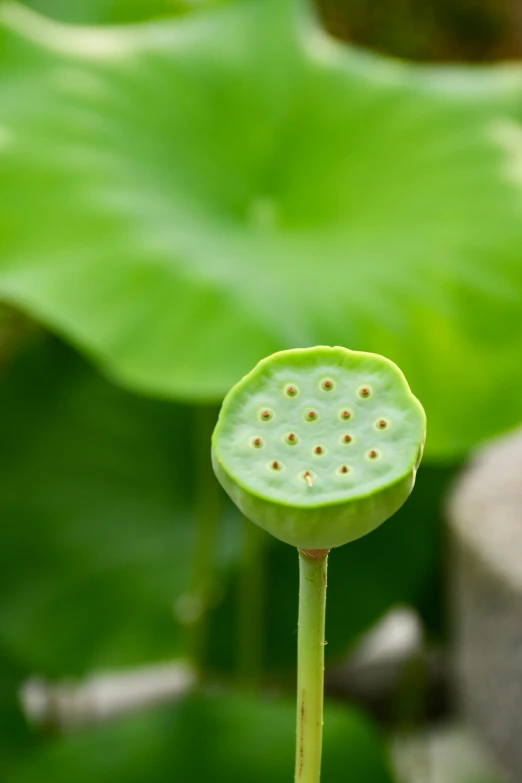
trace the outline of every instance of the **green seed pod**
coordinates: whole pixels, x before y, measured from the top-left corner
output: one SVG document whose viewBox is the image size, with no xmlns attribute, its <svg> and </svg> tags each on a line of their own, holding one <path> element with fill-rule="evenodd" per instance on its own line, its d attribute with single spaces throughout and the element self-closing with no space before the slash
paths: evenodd
<svg viewBox="0 0 522 783">
<path fill-rule="evenodd" d="M 411 392 L 404 376 L 395 364 L 380 355 L 349 350 L 342 347 L 319 347 L 281 351 L 263 360 L 230 391 L 224 401 L 212 439 L 212 455 L 214 470 L 221 484 L 245 516 L 281 540 L 303 549 L 328 549 L 345 544 L 372 531 L 398 510 L 407 499 L 413 487 L 425 440 L 425 415 L 422 406 Z"/>
</svg>

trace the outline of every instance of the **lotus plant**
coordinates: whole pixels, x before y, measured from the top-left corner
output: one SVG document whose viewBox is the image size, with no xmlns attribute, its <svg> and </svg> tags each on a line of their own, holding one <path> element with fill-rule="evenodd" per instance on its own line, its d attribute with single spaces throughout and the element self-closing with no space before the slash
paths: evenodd
<svg viewBox="0 0 522 783">
<path fill-rule="evenodd" d="M 426 426 L 425 412 L 396 364 L 379 355 L 334 347 L 320 346 L 278 352 L 263 360 L 230 390 L 224 401 L 212 439 L 212 461 L 218 480 L 244 515 L 269 533 L 298 549 L 300 570 L 298 637 L 296 783 L 318 783 L 320 776 L 323 720 L 324 638 L 328 554 L 331 549 L 348 543 L 376 529 L 403 505 L 413 488 L 424 445 Z"/>
</svg>

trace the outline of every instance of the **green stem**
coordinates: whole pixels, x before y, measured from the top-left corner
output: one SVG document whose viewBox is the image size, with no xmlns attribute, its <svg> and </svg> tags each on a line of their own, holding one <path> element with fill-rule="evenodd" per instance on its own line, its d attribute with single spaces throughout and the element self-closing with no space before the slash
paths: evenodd
<svg viewBox="0 0 522 783">
<path fill-rule="evenodd" d="M 238 674 L 240 683 L 245 689 L 256 690 L 259 686 L 263 662 L 264 610 L 264 553 L 265 533 L 256 525 L 245 519 L 244 524 L 244 539 L 241 566 L 239 600 L 239 633 L 238 656 Z"/>
<path fill-rule="evenodd" d="M 190 598 L 194 609 L 189 626 L 188 648 L 189 656 L 197 669 L 201 670 L 204 660 L 208 634 L 208 614 L 212 604 L 216 587 L 216 569 L 219 525 L 221 512 L 221 491 L 212 470 L 209 456 L 210 448 L 210 439 L 217 415 L 215 407 L 210 406 L 200 407 L 196 412 L 195 474 L 196 474 L 194 511 L 196 528 L 196 537 Z"/>
<path fill-rule="evenodd" d="M 320 782 L 323 723 L 324 663 L 324 640 L 328 550 L 299 550 L 300 579 L 299 600 L 298 646 L 297 707 L 297 725 L 295 783 L 316 783 Z"/>
</svg>

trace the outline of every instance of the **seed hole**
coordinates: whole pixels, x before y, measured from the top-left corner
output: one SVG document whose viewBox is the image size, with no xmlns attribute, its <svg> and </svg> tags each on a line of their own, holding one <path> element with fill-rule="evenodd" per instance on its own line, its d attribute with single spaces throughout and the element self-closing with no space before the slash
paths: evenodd
<svg viewBox="0 0 522 783">
<path fill-rule="evenodd" d="M 359 391 L 359 395 L 363 398 L 367 398 L 371 396 L 371 391 L 369 387 L 365 386 L 362 386 Z"/>
<path fill-rule="evenodd" d="M 308 410 L 305 415 L 305 418 L 309 421 L 315 421 L 317 418 L 317 412 L 314 410 Z"/>
<path fill-rule="evenodd" d="M 326 391 L 330 391 L 334 388 L 334 384 L 332 380 L 330 379 L 325 379 L 322 383 L 322 388 Z"/>
<path fill-rule="evenodd" d="M 319 445 L 314 448 L 314 450 L 315 454 L 320 455 L 324 454 L 324 450 L 322 446 Z"/>
<path fill-rule="evenodd" d="M 276 471 L 282 470 L 281 469 L 281 463 L 276 460 L 274 460 L 271 464 L 272 469 Z"/>
<path fill-rule="evenodd" d="M 294 445 L 298 442 L 298 438 L 296 434 L 292 432 L 288 433 L 285 439 L 286 441 L 289 445 Z"/>
<path fill-rule="evenodd" d="M 292 397 L 296 396 L 297 392 L 297 388 L 295 386 L 291 385 L 288 385 L 286 389 L 286 394 L 291 397 Z"/>
<path fill-rule="evenodd" d="M 350 413 L 352 412 L 347 409 L 343 409 L 345 410 L 342 410 L 340 415 L 341 419 L 346 420 L 350 419 L 352 414 Z"/>
<path fill-rule="evenodd" d="M 368 453 L 368 457 L 371 459 L 376 459 L 379 455 L 378 451 L 374 449 L 371 449 Z"/>
<path fill-rule="evenodd" d="M 345 434 L 343 437 L 343 442 L 346 443 L 350 443 L 352 440 L 352 436 L 349 434 Z"/>
<path fill-rule="evenodd" d="M 255 437 L 252 442 L 254 447 L 256 448 L 260 448 L 263 446 L 263 442 L 261 438 L 259 437 Z"/>
</svg>

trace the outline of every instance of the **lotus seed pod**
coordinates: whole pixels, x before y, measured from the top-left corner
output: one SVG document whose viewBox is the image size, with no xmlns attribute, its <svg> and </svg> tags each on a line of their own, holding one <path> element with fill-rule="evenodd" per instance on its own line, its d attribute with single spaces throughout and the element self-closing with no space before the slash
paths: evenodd
<svg viewBox="0 0 522 783">
<path fill-rule="evenodd" d="M 328 549 L 345 544 L 372 531 L 398 510 L 407 499 L 413 487 L 425 440 L 426 421 L 423 408 L 411 391 L 403 374 L 394 363 L 380 355 L 349 350 L 342 347 L 320 347 L 282 351 L 263 360 L 230 391 L 224 401 L 212 439 L 213 466 L 220 483 L 246 517 L 281 540 L 303 549 Z"/>
</svg>

